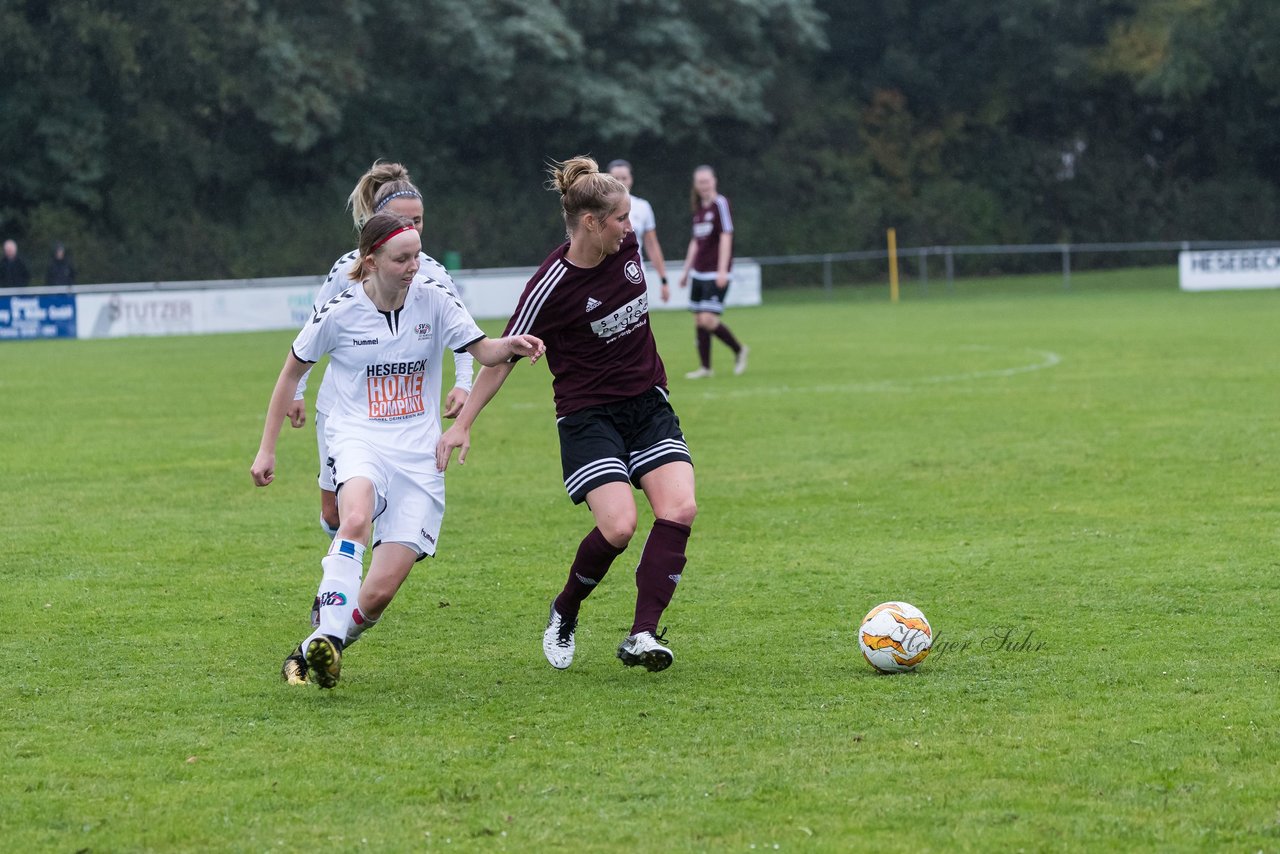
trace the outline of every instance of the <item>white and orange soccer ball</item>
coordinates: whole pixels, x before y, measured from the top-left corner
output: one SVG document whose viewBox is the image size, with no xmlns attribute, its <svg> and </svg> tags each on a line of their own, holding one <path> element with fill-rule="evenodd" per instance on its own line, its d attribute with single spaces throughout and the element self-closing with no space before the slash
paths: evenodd
<svg viewBox="0 0 1280 854">
<path fill-rule="evenodd" d="M 929 654 L 933 640 L 931 626 L 922 611 L 912 605 L 902 602 L 887 602 L 874 607 L 864 618 L 859 629 L 858 640 L 863 655 L 873 668 L 883 673 L 895 673 L 915 670 Z"/>
</svg>

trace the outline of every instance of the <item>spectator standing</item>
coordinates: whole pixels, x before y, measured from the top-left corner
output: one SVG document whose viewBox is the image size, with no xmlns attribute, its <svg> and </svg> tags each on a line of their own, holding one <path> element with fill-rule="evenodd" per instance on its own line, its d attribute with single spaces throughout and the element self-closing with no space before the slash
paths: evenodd
<svg viewBox="0 0 1280 854">
<path fill-rule="evenodd" d="M 63 243 L 59 242 L 54 245 L 46 273 L 46 283 L 50 286 L 70 286 L 75 284 L 76 272 L 68 251 Z"/>
<path fill-rule="evenodd" d="M 30 285 L 30 273 L 28 267 L 18 254 L 18 248 L 15 240 L 9 239 L 3 243 L 3 258 L 0 258 L 0 287 L 24 287 Z"/>
</svg>

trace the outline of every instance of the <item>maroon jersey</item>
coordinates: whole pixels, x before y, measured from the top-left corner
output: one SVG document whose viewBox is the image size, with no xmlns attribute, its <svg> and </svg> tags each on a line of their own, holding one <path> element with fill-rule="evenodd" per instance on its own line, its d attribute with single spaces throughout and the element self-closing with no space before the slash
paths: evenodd
<svg viewBox="0 0 1280 854">
<path fill-rule="evenodd" d="M 692 271 L 712 274 L 718 270 L 720 234 L 734 232 L 729 202 L 723 195 L 717 195 L 711 203 L 702 205 L 692 216 L 692 237 L 697 243 L 693 260 Z M 728 270 L 732 270 L 732 255 L 730 255 Z"/>
<path fill-rule="evenodd" d="M 592 269 L 576 267 L 565 259 L 569 244 L 565 243 L 552 252 L 526 286 L 503 335 L 531 334 L 542 339 L 546 346 L 546 360 L 552 375 L 557 418 L 591 406 L 634 398 L 655 387 L 667 388 L 665 369 L 657 351 L 648 316 L 647 290 L 636 237 L 630 232 L 617 252 Z"/>
</svg>

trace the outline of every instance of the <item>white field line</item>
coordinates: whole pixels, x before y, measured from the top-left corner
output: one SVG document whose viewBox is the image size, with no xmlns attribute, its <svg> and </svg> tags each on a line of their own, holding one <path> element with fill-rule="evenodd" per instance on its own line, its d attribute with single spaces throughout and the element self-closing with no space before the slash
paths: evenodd
<svg viewBox="0 0 1280 854">
<path fill-rule="evenodd" d="M 1029 349 L 1022 352 L 1036 356 L 1035 361 L 1008 367 L 929 376 L 910 379 L 892 379 L 869 382 L 860 382 L 837 384 L 758 386 L 740 390 L 720 389 L 708 389 L 690 394 L 682 388 L 682 396 L 699 396 L 709 399 L 721 397 L 740 397 L 787 394 L 828 394 L 908 391 L 916 386 L 959 383 L 985 379 L 1006 377 L 1043 370 L 1057 366 L 1063 361 L 1060 355 L 1051 351 Z M 961 350 L 989 350 L 994 348 L 971 346 Z"/>
</svg>

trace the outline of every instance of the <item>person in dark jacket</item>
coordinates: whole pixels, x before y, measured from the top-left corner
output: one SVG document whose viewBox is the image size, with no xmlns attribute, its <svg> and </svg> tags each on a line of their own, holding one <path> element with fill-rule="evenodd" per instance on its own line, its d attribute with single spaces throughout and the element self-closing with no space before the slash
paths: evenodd
<svg viewBox="0 0 1280 854">
<path fill-rule="evenodd" d="M 26 264 L 18 255 L 18 249 L 15 241 L 11 239 L 3 241 L 3 256 L 0 260 L 0 287 L 23 287 L 30 284 L 30 273 Z"/>
<path fill-rule="evenodd" d="M 65 245 L 59 242 L 54 245 L 47 270 L 46 283 L 50 286 L 70 286 L 75 284 L 76 272 Z"/>
</svg>

